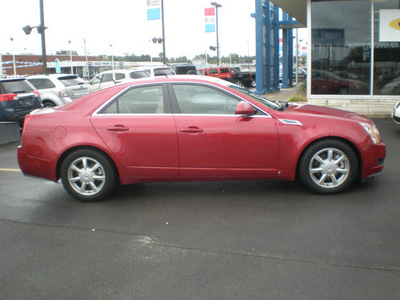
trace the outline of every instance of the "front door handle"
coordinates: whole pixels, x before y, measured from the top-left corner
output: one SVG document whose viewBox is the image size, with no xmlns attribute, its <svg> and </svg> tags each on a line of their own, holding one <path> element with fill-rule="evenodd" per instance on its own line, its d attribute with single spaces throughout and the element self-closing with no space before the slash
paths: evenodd
<svg viewBox="0 0 400 300">
<path fill-rule="evenodd" d="M 203 129 L 199 128 L 196 126 L 190 126 L 186 128 L 181 128 L 180 131 L 184 133 L 198 133 L 203 132 Z"/>
<path fill-rule="evenodd" d="M 107 131 L 119 132 L 122 131 L 128 131 L 129 129 L 130 128 L 123 126 L 125 125 L 117 125 L 113 126 L 107 127 Z"/>
</svg>

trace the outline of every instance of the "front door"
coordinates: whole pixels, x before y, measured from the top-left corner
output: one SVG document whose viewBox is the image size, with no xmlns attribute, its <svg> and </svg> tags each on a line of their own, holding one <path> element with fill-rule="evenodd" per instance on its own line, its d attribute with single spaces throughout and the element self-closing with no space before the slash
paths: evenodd
<svg viewBox="0 0 400 300">
<path fill-rule="evenodd" d="M 235 115 L 236 104 L 241 100 L 218 89 L 196 84 L 174 84 L 171 90 L 178 104 L 180 113 L 174 114 L 177 129 L 180 158 L 181 177 L 223 177 L 227 178 L 242 177 L 269 177 L 275 175 L 278 163 L 278 135 L 275 120 L 271 117 L 262 113 L 249 117 Z"/>
</svg>

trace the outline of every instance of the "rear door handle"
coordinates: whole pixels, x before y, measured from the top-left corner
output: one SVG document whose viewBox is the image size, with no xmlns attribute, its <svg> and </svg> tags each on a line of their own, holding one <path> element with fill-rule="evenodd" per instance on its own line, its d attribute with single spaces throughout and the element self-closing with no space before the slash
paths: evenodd
<svg viewBox="0 0 400 300">
<path fill-rule="evenodd" d="M 129 129 L 130 128 L 123 126 L 125 125 L 114 125 L 116 126 L 111 126 L 107 127 L 107 131 L 119 132 L 122 131 L 128 131 Z"/>
<path fill-rule="evenodd" d="M 181 128 L 180 131 L 184 133 L 198 133 L 203 132 L 203 129 L 199 128 L 196 126 L 190 126 L 186 128 Z"/>
</svg>

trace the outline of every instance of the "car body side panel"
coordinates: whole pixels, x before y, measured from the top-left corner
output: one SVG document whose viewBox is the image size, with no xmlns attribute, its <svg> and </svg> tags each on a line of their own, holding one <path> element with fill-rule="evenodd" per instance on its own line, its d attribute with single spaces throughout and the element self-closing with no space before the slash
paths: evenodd
<svg viewBox="0 0 400 300">
<path fill-rule="evenodd" d="M 275 176 L 278 163 L 278 138 L 275 120 L 269 116 L 253 117 L 246 117 L 234 115 L 223 116 L 219 115 L 182 115 L 176 114 L 175 118 L 177 126 L 179 144 L 181 175 L 185 177 L 220 176 L 240 176 L 247 177 L 256 176 L 260 178 Z"/>
<path fill-rule="evenodd" d="M 138 179 L 139 178 L 177 177 L 179 174 L 178 149 L 175 123 L 171 114 L 147 115 L 122 114 L 118 115 L 99 115 L 91 117 L 91 123 L 101 138 L 118 160 L 126 169 L 132 178 Z"/>
<path fill-rule="evenodd" d="M 25 130 L 21 145 L 18 150 L 18 158 L 20 167 L 25 175 L 36 176 L 48 179 L 54 181 L 58 181 L 57 172 L 57 164 L 62 155 L 74 148 L 79 147 L 90 147 L 98 149 L 110 156 L 112 160 L 117 161 L 95 131 L 91 125 L 88 119 L 78 115 L 65 117 L 65 114 L 55 112 L 50 114 L 35 115 L 28 121 L 29 125 L 23 130 Z M 124 169 L 118 164 L 116 166 L 122 177 L 126 177 Z"/>
</svg>

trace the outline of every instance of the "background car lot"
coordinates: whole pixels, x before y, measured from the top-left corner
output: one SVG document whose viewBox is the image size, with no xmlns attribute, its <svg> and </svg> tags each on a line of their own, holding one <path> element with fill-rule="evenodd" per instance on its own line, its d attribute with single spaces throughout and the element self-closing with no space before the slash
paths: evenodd
<svg viewBox="0 0 400 300">
<path fill-rule="evenodd" d="M 90 91 L 90 86 L 81 78 L 76 75 L 64 74 L 52 74 L 50 75 L 38 75 L 28 76 L 27 79 L 40 93 L 41 99 L 44 107 L 49 107 L 60 106 L 70 102 L 82 96 L 87 95 Z"/>
<path fill-rule="evenodd" d="M 0 146 L 0 179 L 2 183 L 0 190 L 0 261 L 2 268 L 0 275 L 0 299 L 53 299 L 57 298 L 74 299 L 307 299 L 399 299 L 400 257 L 397 252 L 400 247 L 400 188 L 398 177 L 400 166 L 400 127 L 389 119 L 375 120 L 387 146 L 387 160 L 384 171 L 375 179 L 355 186 L 343 194 L 326 196 L 311 194 L 300 183 L 251 181 L 247 182 L 203 183 L 172 183 L 142 184 L 120 187 L 109 201 L 91 203 L 82 203 L 71 198 L 59 184 L 26 177 L 12 170 L 18 167 L 16 160 L 16 144 Z"/>
</svg>

